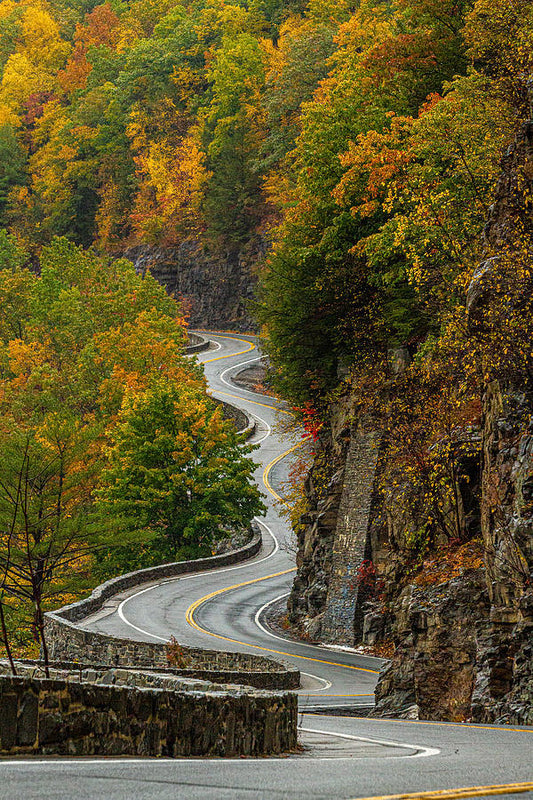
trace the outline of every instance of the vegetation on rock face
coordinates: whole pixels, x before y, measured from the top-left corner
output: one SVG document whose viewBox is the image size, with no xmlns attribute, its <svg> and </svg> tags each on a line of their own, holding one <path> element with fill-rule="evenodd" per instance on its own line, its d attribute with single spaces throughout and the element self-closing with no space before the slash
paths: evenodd
<svg viewBox="0 0 533 800">
<path fill-rule="evenodd" d="M 356 413 L 373 417 L 386 443 L 382 475 L 383 500 L 390 511 L 407 506 L 413 519 L 407 535 L 425 546 L 445 540 L 461 542 L 481 533 L 471 513 L 477 488 L 472 476 L 480 457 L 481 437 L 479 433 L 482 396 L 490 379 L 519 379 L 527 387 L 531 378 L 531 324 L 529 283 L 531 236 L 528 214 L 528 177 L 518 178 L 509 193 L 524 210 L 511 235 L 489 241 L 484 233 L 500 167 L 500 158 L 522 122 L 529 117 L 531 18 L 530 4 L 503 1 L 490 10 L 484 2 L 438 4 L 423 0 L 399 0 L 386 3 L 363 2 L 341 23 L 328 75 L 302 111 L 300 134 L 287 161 L 283 191 L 284 213 L 263 273 L 258 314 L 264 326 L 266 347 L 277 372 L 277 389 L 309 415 L 325 422 L 342 384 L 354 394 Z M 476 296 L 482 295 L 482 323 L 475 324 Z"/>
<path fill-rule="evenodd" d="M 184 354 L 185 330 L 180 308 L 149 275 L 141 279 L 128 261 L 104 259 L 59 238 L 41 251 L 39 276 L 24 267 L 25 255 L 10 235 L 0 234 L 0 294 L 2 301 L 0 324 L 0 610 L 4 644 L 19 649 L 39 640 L 44 647 L 43 610 L 71 599 L 103 576 L 163 560 L 208 555 L 215 540 L 223 536 L 229 525 L 241 529 L 262 509 L 258 490 L 249 483 L 253 464 L 239 447 L 237 434 L 205 392 L 205 381 L 200 367 Z"/>
<path fill-rule="evenodd" d="M 460 591 L 464 624 L 488 626 L 489 605 L 492 629 L 471 640 L 460 712 L 444 696 L 438 712 L 457 719 L 475 706 L 477 719 L 494 719 L 499 712 L 522 722 L 530 720 L 531 672 L 519 667 L 529 651 L 532 563 L 530 419 L 532 388 L 531 263 L 533 244 L 531 216 L 532 167 L 531 82 L 532 5 L 510 0 L 495 3 L 436 4 L 407 0 L 389 3 L 362 3 L 341 27 L 328 76 L 305 108 L 284 188 L 286 208 L 263 274 L 259 313 L 271 359 L 278 369 L 278 389 L 302 409 L 301 419 L 322 421 L 317 460 L 305 488 L 309 507 L 300 522 L 299 570 L 290 603 L 293 622 L 307 621 L 319 637 L 331 569 L 331 542 L 339 500 L 335 485 L 323 499 L 313 481 L 322 459 L 342 445 L 337 400 L 353 410 L 352 430 L 365 423 L 381 433 L 373 517 L 368 542 L 383 580 L 372 610 L 381 619 L 373 632 L 393 634 L 398 648 L 390 679 L 384 679 L 380 695 L 419 697 L 421 713 L 438 713 L 424 694 L 432 680 L 430 665 L 410 676 L 408 665 L 431 654 L 431 636 L 417 642 L 416 616 L 427 601 L 427 625 L 441 631 L 442 619 L 431 611 L 431 591 L 422 602 L 415 586 L 423 585 L 433 558 L 440 555 L 442 592 Z M 476 579 L 486 577 L 487 593 L 475 614 L 456 577 L 480 569 Z M 451 676 L 461 646 L 450 634 Z M 333 463 L 336 473 L 344 467 L 346 453 Z M 517 700 L 515 707 L 501 699 L 510 691 Z M 446 670 L 439 667 L 436 681 L 447 682 Z M 362 637 L 360 616 L 353 635 Z M 504 621 L 517 626 L 510 635 Z"/>
</svg>

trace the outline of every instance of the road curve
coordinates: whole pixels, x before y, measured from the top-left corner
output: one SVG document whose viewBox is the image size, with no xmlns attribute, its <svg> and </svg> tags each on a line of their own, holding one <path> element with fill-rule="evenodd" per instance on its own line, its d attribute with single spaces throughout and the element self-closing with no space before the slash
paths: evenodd
<svg viewBox="0 0 533 800">
<path fill-rule="evenodd" d="M 299 700 L 302 710 L 327 706 L 367 705 L 371 702 L 381 659 L 338 651 L 280 638 L 268 629 L 261 617 L 261 610 L 273 600 L 287 593 L 293 580 L 294 558 L 288 551 L 289 539 L 288 523 L 278 514 L 278 490 L 287 473 L 291 457 L 279 458 L 303 442 L 299 433 L 293 441 L 275 431 L 279 416 L 288 413 L 276 399 L 250 392 L 233 384 L 230 377 L 260 358 L 253 337 L 209 334 L 215 348 L 200 354 L 212 394 L 244 409 L 256 422 L 256 431 L 250 441 L 259 445 L 252 457 L 259 464 L 254 477 L 265 493 L 267 516 L 259 520 L 263 533 L 263 546 L 257 557 L 244 564 L 166 581 L 146 589 L 134 590 L 118 597 L 114 607 L 107 603 L 105 610 L 85 621 L 83 627 L 118 636 L 124 636 L 151 641 L 167 641 L 171 634 L 186 645 L 259 653 L 290 659 L 303 672 L 303 687 Z"/>
<path fill-rule="evenodd" d="M 255 479 L 267 492 L 268 513 L 261 521 L 264 542 L 261 552 L 248 563 L 166 581 L 121 595 L 101 613 L 83 622 L 88 629 L 149 641 L 167 641 L 172 633 L 186 645 L 278 655 L 297 664 L 304 676 L 299 698 L 304 752 L 284 759 L 193 760 L 101 759 L 41 759 L 0 761 L 0 798 L 8 800 L 109 798 L 113 800 L 150 800 L 250 798 L 291 798 L 300 799 L 362 798 L 468 787 L 466 793 L 452 792 L 445 797 L 533 794 L 531 762 L 533 729 L 369 719 L 350 716 L 322 716 L 305 712 L 319 707 L 369 705 L 380 663 L 377 659 L 278 638 L 264 623 L 261 612 L 269 603 L 288 592 L 295 567 L 286 548 L 289 534 L 286 523 L 280 518 L 273 497 L 287 473 L 289 458 L 279 457 L 298 446 L 273 428 L 283 410 L 273 398 L 256 395 L 232 384 L 230 376 L 260 358 L 253 336 L 209 333 L 214 348 L 200 354 L 213 395 L 239 406 L 256 419 L 257 427 L 252 441 L 260 445 L 253 458 L 260 463 Z"/>
</svg>

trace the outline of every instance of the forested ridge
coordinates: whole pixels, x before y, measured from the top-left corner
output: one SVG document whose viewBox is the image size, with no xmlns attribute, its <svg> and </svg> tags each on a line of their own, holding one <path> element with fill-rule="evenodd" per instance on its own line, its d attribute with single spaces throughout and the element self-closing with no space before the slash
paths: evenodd
<svg viewBox="0 0 533 800">
<path fill-rule="evenodd" d="M 309 4 L 260 1 L 235 4 L 220 2 L 45 3 L 4 1 L 1 5 L 0 149 L 1 221 L 33 257 L 57 234 L 110 254 L 140 243 L 167 245 L 193 237 L 209 248 L 261 238 L 272 244 L 265 262 L 257 315 L 265 327 L 270 355 L 278 371 L 278 388 L 298 406 L 325 404 L 340 371 L 385 359 L 391 348 L 406 347 L 424 363 L 441 349 L 440 365 L 464 367 L 464 342 L 458 342 L 466 288 L 483 251 L 482 235 L 502 153 L 520 121 L 529 115 L 530 5 L 503 0 L 494 3 L 412 1 L 347 3 L 312 0 Z"/>
</svg>

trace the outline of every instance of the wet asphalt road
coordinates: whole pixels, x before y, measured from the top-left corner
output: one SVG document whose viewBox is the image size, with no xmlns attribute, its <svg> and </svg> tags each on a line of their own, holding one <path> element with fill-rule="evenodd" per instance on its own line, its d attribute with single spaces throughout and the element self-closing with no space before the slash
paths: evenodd
<svg viewBox="0 0 533 800">
<path fill-rule="evenodd" d="M 218 759 L 33 759 L 0 761 L 0 800 L 87 800 L 108 798 L 114 800 L 174 800 L 179 797 L 194 800 L 240 800 L 357 798 L 500 784 L 499 797 L 512 796 L 506 785 L 533 780 L 533 729 L 367 719 L 348 716 L 322 716 L 305 712 L 323 707 L 365 705 L 371 702 L 380 660 L 278 638 L 265 622 L 264 613 L 270 603 L 290 590 L 294 564 L 287 546 L 290 540 L 287 523 L 280 517 L 270 487 L 277 493 L 290 465 L 290 455 L 278 461 L 280 456 L 300 441 L 290 438 L 275 427 L 284 414 L 274 399 L 249 393 L 231 383 L 231 375 L 259 358 L 253 337 L 209 334 L 215 348 L 200 354 L 213 395 L 242 407 L 257 420 L 253 442 L 261 444 L 253 459 L 260 463 L 255 478 L 268 496 L 268 514 L 262 519 L 263 545 L 261 552 L 248 563 L 143 587 L 115 598 L 99 614 L 83 623 L 86 628 L 149 641 L 166 641 L 172 633 L 187 645 L 261 653 L 292 661 L 302 670 L 304 687 L 300 692 L 302 753 L 287 758 L 222 760 Z M 202 598 L 219 590 L 218 594 L 201 603 Z"/>
</svg>

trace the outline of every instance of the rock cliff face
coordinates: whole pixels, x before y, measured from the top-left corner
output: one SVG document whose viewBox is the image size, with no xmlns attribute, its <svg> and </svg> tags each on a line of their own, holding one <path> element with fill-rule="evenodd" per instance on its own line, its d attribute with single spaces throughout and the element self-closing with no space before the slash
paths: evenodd
<svg viewBox="0 0 533 800">
<path fill-rule="evenodd" d="M 301 519 L 296 534 L 298 543 L 297 564 L 297 573 L 288 602 L 289 620 L 313 638 L 320 638 L 322 634 L 322 621 L 331 579 L 335 535 L 345 479 L 347 455 L 350 442 L 350 422 L 351 410 L 350 399 L 346 395 L 331 412 L 329 435 L 321 436 L 316 445 L 314 463 L 306 480 L 305 487 L 307 511 Z M 353 605 L 352 598 L 348 597 L 348 606 Z"/>
<path fill-rule="evenodd" d="M 476 683 L 473 695 L 473 716 L 481 722 L 497 718 L 519 723 L 533 723 L 533 588 L 531 579 L 533 568 L 533 396 L 512 385 L 504 386 L 494 381 L 486 390 L 483 461 L 483 486 L 481 516 L 485 555 L 486 575 L 490 606 L 490 614 L 479 641 Z"/>
<path fill-rule="evenodd" d="M 380 466 L 375 450 L 380 436 L 374 431 L 374 452 L 369 446 L 371 432 L 352 414 L 353 402 L 348 393 L 331 412 L 330 428 L 324 432 L 306 488 L 308 508 L 298 531 L 298 571 L 289 603 L 289 619 L 315 638 L 372 645 L 386 642 L 394 652 L 377 685 L 375 714 L 440 719 L 533 724 L 533 394 L 528 387 L 528 379 L 519 376 L 492 381 L 485 386 L 481 429 L 482 463 L 471 468 L 470 487 L 478 487 L 479 503 L 474 507 L 472 525 L 478 535 L 462 550 L 460 566 L 442 570 L 447 551 L 435 552 L 435 563 L 413 564 L 413 553 L 405 545 L 405 530 L 416 529 L 420 521 L 409 517 L 410 509 L 379 506 L 375 499 Z M 511 252 L 517 231 L 533 241 L 533 218 L 530 199 L 533 195 L 533 125 L 526 123 L 503 158 L 501 175 L 485 231 L 486 256 L 467 292 L 471 326 L 482 324 L 493 271 L 502 251 Z M 363 590 L 365 563 L 373 563 L 374 602 L 368 603 Z"/>
<path fill-rule="evenodd" d="M 252 298 L 256 280 L 253 273 L 254 267 L 264 253 L 264 244 L 258 243 L 244 247 L 240 250 L 210 252 L 195 241 L 186 241 L 177 246 L 168 248 L 143 245 L 131 248 L 122 255 L 132 261 L 139 272 L 143 273 L 149 269 L 155 278 L 167 288 L 170 293 L 183 296 L 190 306 L 189 325 L 205 328 L 249 331 L 255 328 L 247 304 Z"/>
</svg>

